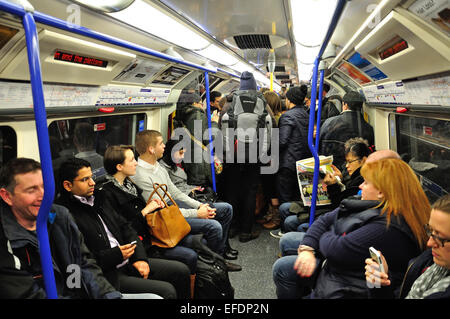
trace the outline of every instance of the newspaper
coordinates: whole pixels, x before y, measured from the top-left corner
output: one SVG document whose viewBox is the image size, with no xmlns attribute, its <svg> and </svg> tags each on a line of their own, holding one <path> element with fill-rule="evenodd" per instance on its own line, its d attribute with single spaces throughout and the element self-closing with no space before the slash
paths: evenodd
<svg viewBox="0 0 450 319">
<path fill-rule="evenodd" d="M 311 206 L 312 191 L 313 187 L 314 163 L 314 158 L 313 157 L 297 161 L 296 164 L 297 174 L 300 191 L 302 200 L 305 206 Z M 322 183 L 321 177 L 318 184 L 316 205 L 327 205 L 332 203 L 328 196 L 326 189 L 326 184 Z M 321 173 L 325 174 L 329 172 L 330 173 L 334 173 L 331 165 L 333 161 L 333 156 L 323 156 L 319 156 L 320 165 L 319 169 Z"/>
</svg>

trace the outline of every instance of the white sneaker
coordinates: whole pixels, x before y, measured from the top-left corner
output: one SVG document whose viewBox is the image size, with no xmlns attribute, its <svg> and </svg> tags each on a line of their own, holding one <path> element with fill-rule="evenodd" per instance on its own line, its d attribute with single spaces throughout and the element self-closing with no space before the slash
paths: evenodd
<svg viewBox="0 0 450 319">
<path fill-rule="evenodd" d="M 279 239 L 282 238 L 285 233 L 284 233 L 280 230 L 274 230 L 270 232 L 270 235 L 275 238 Z"/>
</svg>

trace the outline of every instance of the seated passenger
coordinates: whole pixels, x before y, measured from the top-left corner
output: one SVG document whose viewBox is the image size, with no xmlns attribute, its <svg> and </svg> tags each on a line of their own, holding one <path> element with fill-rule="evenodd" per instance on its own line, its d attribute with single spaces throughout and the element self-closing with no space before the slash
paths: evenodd
<svg viewBox="0 0 450 319">
<path fill-rule="evenodd" d="M 309 293 L 309 289 L 313 289 L 310 298 L 367 298 L 367 291 L 365 276 L 361 266 L 369 255 L 369 247 L 373 247 L 383 252 L 391 264 L 392 287 L 396 288 L 400 285 L 401 279 L 406 270 L 408 261 L 422 252 L 426 245 L 427 235 L 422 225 L 428 221 L 430 206 L 415 174 L 405 162 L 397 159 L 384 159 L 365 164 L 360 171 L 365 181 L 360 187 L 362 191 L 361 200 L 345 199 L 337 209 L 321 216 L 310 226 L 298 249 L 298 256 L 286 256 L 276 261 L 273 267 L 273 276 L 277 289 L 277 298 L 300 298 Z M 322 268 L 322 258 L 327 261 Z"/>
<path fill-rule="evenodd" d="M 181 261 L 189 267 L 191 276 L 191 288 L 192 290 L 197 266 L 197 253 L 193 250 L 187 247 L 185 243 L 187 238 L 183 239 L 178 245 L 172 248 L 163 248 L 152 245 L 151 236 L 151 230 L 147 223 L 145 216 L 163 205 L 160 199 L 153 199 L 148 205 L 142 195 L 142 190 L 130 180 L 130 176 L 136 175 L 136 170 L 137 162 L 134 156 L 133 147 L 125 145 L 109 146 L 104 154 L 104 166 L 108 174 L 106 177 L 107 181 L 100 185 L 98 188 L 108 202 L 118 210 L 116 211 L 127 220 L 142 239 L 143 244 L 148 256 L 156 258 L 160 257 L 162 258 Z"/>
<path fill-rule="evenodd" d="M 0 195 L 3 200 L 0 209 L 0 299 L 37 298 L 47 298 L 44 282 L 42 278 L 42 270 L 36 230 L 36 220 L 43 197 L 44 189 L 40 163 L 28 158 L 17 158 L 9 161 L 2 169 L 0 173 Z M 58 293 L 58 298 L 99 298 L 116 299 L 122 296 L 107 280 L 87 248 L 77 227 L 66 208 L 53 204 L 51 209 L 54 219 L 48 222 L 49 241 L 53 258 L 56 288 Z M 69 265 L 77 265 L 81 270 L 80 284 L 73 287 L 68 286 L 70 273 L 65 272 Z"/>
<path fill-rule="evenodd" d="M 385 272 L 380 272 L 377 263 L 370 258 L 366 259 L 366 278 L 367 284 L 371 298 L 395 298 L 418 299 L 446 299 L 450 298 L 450 195 L 448 194 L 439 199 L 433 204 L 428 224 L 424 225 L 426 232 L 429 237 L 427 244 L 428 249 L 419 256 L 410 262 L 410 267 L 403 280 L 400 291 L 394 291 L 392 284 L 390 279 L 392 275 L 385 258 L 381 255 Z"/>
<path fill-rule="evenodd" d="M 61 165 L 60 172 L 60 184 L 63 188 L 57 202 L 69 209 L 85 239 L 89 249 L 94 255 L 104 274 L 121 292 L 130 293 L 155 293 L 166 299 L 185 299 L 189 297 L 190 287 L 189 270 L 187 266 L 177 261 L 154 258 L 148 258 L 142 243 L 136 232 L 124 218 L 118 214 L 115 207 L 105 199 L 102 193 L 94 189 L 95 184 L 89 162 L 82 159 L 74 158 L 68 160 Z"/>
<path fill-rule="evenodd" d="M 332 165 L 334 172 L 333 174 L 327 173 L 322 181 L 327 185 L 327 192 L 331 201 L 331 205 L 321 206 L 317 206 L 315 216 L 317 217 L 324 213 L 335 209 L 343 199 L 356 195 L 359 190 L 359 185 L 364 182 L 360 173 L 360 169 L 371 152 L 367 141 L 361 138 L 352 138 L 345 142 L 345 148 L 346 168 L 343 173 L 334 165 Z M 280 212 L 282 217 L 285 232 L 296 231 L 299 226 L 304 223 L 309 222 L 309 208 L 304 207 L 302 202 L 294 202 L 292 203 L 284 203 L 280 208 Z M 297 214 L 292 215 L 293 211 Z"/>
<path fill-rule="evenodd" d="M 214 208 L 207 204 L 202 203 L 191 198 L 185 194 L 174 185 L 165 169 L 161 166 L 157 160 L 163 156 L 165 147 L 161 133 L 154 130 L 145 130 L 138 133 L 136 137 L 136 149 L 139 154 L 138 163 L 136 170 L 136 175 L 132 177 L 133 182 L 143 190 L 142 196 L 147 199 L 153 191 L 154 183 L 163 184 L 167 185 L 169 194 L 178 204 L 183 215 L 191 226 L 191 234 L 204 234 L 208 245 L 212 250 L 226 257 L 227 253 L 225 248 L 233 212 L 232 206 L 226 202 L 214 203 Z M 241 266 L 227 262 L 228 271 L 234 271 L 241 270 Z M 156 199 L 158 194 L 154 194 Z"/>
<path fill-rule="evenodd" d="M 168 173 L 171 180 L 175 186 L 185 194 L 189 196 L 193 191 L 198 191 L 203 187 L 194 185 L 189 185 L 187 181 L 187 175 L 182 166 L 182 161 L 184 157 L 185 149 L 175 150 L 177 151 L 172 152 L 173 148 L 178 142 L 178 141 L 171 139 L 165 144 L 165 147 L 163 157 L 159 159 L 159 163 L 165 168 Z"/>
</svg>

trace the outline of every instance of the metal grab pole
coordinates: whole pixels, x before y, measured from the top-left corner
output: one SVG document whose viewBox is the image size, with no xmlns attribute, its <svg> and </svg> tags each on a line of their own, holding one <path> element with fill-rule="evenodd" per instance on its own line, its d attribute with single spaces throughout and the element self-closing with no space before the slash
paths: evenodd
<svg viewBox="0 0 450 319">
<path fill-rule="evenodd" d="M 56 287 L 51 253 L 48 234 L 47 225 L 48 216 L 54 199 L 54 179 L 51 154 L 49 141 L 42 80 L 39 53 L 39 45 L 35 21 L 31 13 L 26 13 L 23 17 L 23 23 L 25 32 L 31 83 L 36 126 L 44 186 L 44 194 L 38 214 L 36 228 L 39 245 L 41 263 L 45 287 L 48 299 L 58 299 Z"/>
<path fill-rule="evenodd" d="M 311 203 L 310 212 L 310 218 L 309 223 L 310 227 L 313 222 L 314 222 L 316 205 L 317 191 L 319 172 L 318 173 L 320 163 L 317 150 L 316 149 L 313 142 L 313 135 L 315 116 L 315 111 L 317 84 L 317 75 L 319 60 L 318 56 L 315 61 L 314 66 L 312 78 L 311 96 L 310 109 L 309 119 L 308 138 L 308 145 L 311 152 L 314 158 L 314 168 L 313 183 Z"/>
<path fill-rule="evenodd" d="M 309 226 L 314 222 L 316 206 L 319 171 L 320 163 L 318 155 L 318 151 L 320 131 L 321 101 L 322 98 L 320 93 L 319 100 L 318 116 L 316 130 L 316 145 L 313 144 L 313 135 L 315 114 L 314 109 L 311 113 L 311 106 L 315 107 L 317 87 L 317 76 L 319 61 L 336 27 L 338 21 L 344 9 L 347 0 L 340 0 L 338 2 L 325 38 L 318 55 L 314 62 L 314 66 L 312 80 L 310 112 L 308 134 L 308 146 L 314 158 L 314 166 L 313 185 L 311 203 Z M 321 75 L 320 92 L 322 92 L 323 78 L 323 71 Z"/>
<path fill-rule="evenodd" d="M 209 75 L 208 72 L 205 72 L 205 78 L 206 100 L 206 110 L 208 122 L 208 131 L 210 150 L 211 170 L 212 180 L 212 184 L 214 192 L 216 192 L 215 168 L 214 155 L 212 136 L 211 120 L 210 103 L 209 79 Z"/>
</svg>

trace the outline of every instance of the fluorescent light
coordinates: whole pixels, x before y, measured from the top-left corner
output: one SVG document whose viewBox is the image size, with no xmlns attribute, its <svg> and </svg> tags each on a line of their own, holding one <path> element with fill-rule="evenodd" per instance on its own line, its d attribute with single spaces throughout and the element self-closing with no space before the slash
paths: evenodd
<svg viewBox="0 0 450 319">
<path fill-rule="evenodd" d="M 109 0 L 95 1 L 95 3 L 94 4 L 92 0 L 70 0 L 73 2 L 81 4 L 91 8 L 97 10 L 104 12 L 114 12 L 122 10 L 127 7 L 136 0 Z"/>
<path fill-rule="evenodd" d="M 209 46 L 204 49 L 200 50 L 196 50 L 195 52 L 211 60 L 215 61 L 224 65 L 229 66 L 237 63 L 238 59 L 233 56 L 214 44 L 210 44 Z"/>
<path fill-rule="evenodd" d="M 303 64 L 299 61 L 297 61 L 298 63 L 298 77 L 299 81 L 307 81 L 311 80 L 313 68 L 314 68 L 314 65 L 307 65 Z"/>
<path fill-rule="evenodd" d="M 296 42 L 296 50 L 297 60 L 298 60 L 304 64 L 313 64 L 320 50 L 320 46 L 311 47 L 307 47 L 303 46 Z"/>
<path fill-rule="evenodd" d="M 306 1 L 302 0 L 290 0 L 293 25 L 293 33 L 296 41 L 305 46 L 314 46 L 321 45 L 327 32 L 337 4 L 337 0 L 310 0 Z"/>
<path fill-rule="evenodd" d="M 113 13 L 108 13 L 108 15 L 124 22 L 128 24 L 172 43 L 190 50 L 198 50 L 206 47 L 209 45 L 209 41 L 205 39 L 186 26 L 169 16 L 158 10 L 152 6 L 141 0 L 137 0 L 127 8 L 121 11 Z"/>
</svg>

